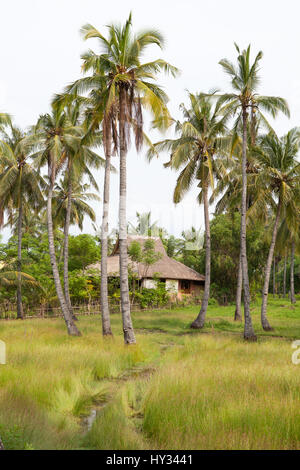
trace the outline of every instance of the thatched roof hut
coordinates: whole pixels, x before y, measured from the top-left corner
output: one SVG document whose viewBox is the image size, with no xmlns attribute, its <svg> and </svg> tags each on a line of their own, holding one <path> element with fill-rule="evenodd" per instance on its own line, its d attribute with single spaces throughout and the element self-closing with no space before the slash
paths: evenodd
<svg viewBox="0 0 300 470">
<path fill-rule="evenodd" d="M 146 240 L 150 239 L 154 240 L 155 247 L 155 251 L 161 253 L 161 258 L 152 265 L 147 267 L 141 263 L 134 263 L 128 258 L 128 264 L 133 272 L 135 272 L 137 276 L 141 281 L 144 287 L 154 287 L 151 281 L 154 277 L 166 282 L 166 287 L 179 295 L 181 293 L 198 295 L 204 285 L 205 277 L 194 270 L 168 256 L 161 240 L 159 237 L 149 237 L 128 235 L 127 240 L 128 247 L 133 241 L 137 241 L 143 245 Z M 108 257 L 108 277 L 119 277 L 119 242 L 117 241 L 113 251 L 112 255 Z M 101 270 L 100 262 L 87 266 L 86 270 Z"/>
</svg>

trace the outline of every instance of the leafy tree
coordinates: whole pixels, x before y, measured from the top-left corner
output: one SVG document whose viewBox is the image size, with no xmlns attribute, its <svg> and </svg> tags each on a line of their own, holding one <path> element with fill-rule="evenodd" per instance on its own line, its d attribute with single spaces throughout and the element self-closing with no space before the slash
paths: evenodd
<svg viewBox="0 0 300 470">
<path fill-rule="evenodd" d="M 69 271 L 78 270 L 83 270 L 87 265 L 100 261 L 100 248 L 94 236 L 87 234 L 82 234 L 75 236 L 69 236 Z"/>
</svg>

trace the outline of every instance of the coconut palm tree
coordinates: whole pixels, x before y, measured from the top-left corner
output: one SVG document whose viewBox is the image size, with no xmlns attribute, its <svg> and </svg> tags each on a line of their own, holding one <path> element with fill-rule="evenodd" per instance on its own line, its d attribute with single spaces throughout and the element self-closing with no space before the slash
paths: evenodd
<svg viewBox="0 0 300 470">
<path fill-rule="evenodd" d="M 299 200 L 295 206 L 294 201 L 291 201 L 291 207 L 284 208 L 284 212 L 278 232 L 278 244 L 280 248 L 284 253 L 285 257 L 284 276 L 284 284 L 287 282 L 285 281 L 286 275 L 286 264 L 289 251 L 290 253 L 290 299 L 292 304 L 296 303 L 294 283 L 294 267 L 296 247 L 299 248 L 299 227 L 300 221 Z"/>
<path fill-rule="evenodd" d="M 217 184 L 210 199 L 210 203 L 215 202 L 218 197 L 221 196 L 216 203 L 215 213 L 218 214 L 228 211 L 233 215 L 234 212 L 240 212 L 241 199 L 242 193 L 242 177 L 241 172 L 242 150 L 243 147 L 241 134 L 242 136 L 241 122 L 239 122 L 238 128 L 233 131 L 232 138 L 232 145 L 231 150 L 227 158 L 217 159 L 216 164 L 216 172 Z M 247 210 L 251 207 L 256 195 L 255 182 L 258 172 L 258 165 L 257 161 L 249 151 L 248 151 L 246 168 L 247 178 Z M 248 124 L 247 140 L 249 149 L 255 144 L 257 139 L 260 127 L 265 128 L 270 132 L 274 132 L 270 125 L 261 119 L 257 119 L 251 112 L 251 120 Z M 236 321 L 242 321 L 241 305 L 243 281 L 242 277 L 241 250 L 240 246 L 240 253 L 238 265 L 236 297 L 234 319 Z M 248 218 L 246 224 L 251 224 L 252 220 Z"/>
<path fill-rule="evenodd" d="M 197 329 L 203 328 L 209 299 L 210 289 L 211 251 L 208 195 L 209 187 L 213 187 L 214 158 L 218 152 L 220 152 L 226 141 L 224 137 L 226 130 L 226 123 L 227 117 L 219 115 L 219 105 L 214 105 L 211 97 L 200 94 L 196 95 L 189 93 L 190 107 L 186 108 L 182 103 L 181 107 L 184 117 L 184 121 L 176 123 L 176 131 L 180 134 L 178 138 L 160 142 L 154 145 L 155 151 L 159 151 L 168 150 L 171 154 L 170 160 L 164 167 L 170 167 L 177 170 L 182 168 L 178 177 L 173 197 L 174 202 L 177 204 L 196 181 L 200 190 L 198 202 L 204 204 L 205 232 L 205 248 L 206 252 L 205 273 L 205 285 L 203 298 L 199 314 L 190 327 Z M 148 153 L 149 158 L 153 155 L 154 150 L 150 149 Z"/>
<path fill-rule="evenodd" d="M 141 58 L 147 46 L 154 44 L 163 47 L 163 39 L 161 34 L 154 30 L 144 31 L 135 35 L 132 31 L 131 13 L 124 26 L 108 25 L 108 35 L 107 39 L 94 26 L 87 24 L 81 29 L 84 39 L 97 38 L 102 52 L 99 56 L 91 50 L 83 56 L 84 63 L 83 68 L 84 72 L 92 71 L 92 76 L 81 79 L 77 81 L 66 90 L 70 93 L 82 93 L 87 91 L 100 90 L 103 101 L 104 116 L 108 116 L 106 122 L 111 122 L 110 115 L 117 113 L 118 131 L 118 148 L 120 159 L 120 196 L 119 213 L 120 279 L 121 304 L 124 338 L 125 344 L 131 344 L 136 342 L 131 319 L 128 282 L 127 234 L 126 207 L 127 181 L 126 158 L 130 140 L 130 130 L 134 133 L 136 149 L 140 149 L 144 139 L 143 130 L 143 108 L 149 110 L 160 127 L 169 125 L 169 115 L 166 105 L 167 97 L 163 91 L 155 82 L 157 73 L 161 71 L 176 75 L 177 69 L 161 59 L 141 64 Z M 107 230 L 105 224 L 102 230 Z"/>
<path fill-rule="evenodd" d="M 222 111 L 226 114 L 237 117 L 234 126 L 234 130 L 238 128 L 239 122 L 242 121 L 242 190 L 241 213 L 241 250 L 242 272 L 244 291 L 244 313 L 245 319 L 244 338 L 248 340 L 256 340 L 252 324 L 250 312 L 250 293 L 246 244 L 246 223 L 247 201 L 247 131 L 249 111 L 258 115 L 261 120 L 267 121 L 262 111 L 268 111 L 274 118 L 280 110 L 289 117 L 289 110 L 286 101 L 281 97 L 260 96 L 257 92 L 259 81 L 259 64 L 263 55 L 261 50 L 257 55 L 252 64 L 250 60 L 250 44 L 246 50 L 240 51 L 239 47 L 235 44 L 238 55 L 236 66 L 228 60 L 224 59 L 219 62 L 225 72 L 230 75 L 233 93 L 222 94 L 219 99 L 219 106 L 222 106 Z"/>
<path fill-rule="evenodd" d="M 54 239 L 52 211 L 52 203 L 55 180 L 58 173 L 61 169 L 66 161 L 67 157 L 70 153 L 77 152 L 82 138 L 82 129 L 72 125 L 65 111 L 61 109 L 53 109 L 51 114 L 41 115 L 35 128 L 35 133 L 32 139 L 39 148 L 34 156 L 37 166 L 40 168 L 47 163 L 49 184 L 47 198 L 47 219 L 48 231 L 49 251 L 54 280 L 57 294 L 69 335 L 79 336 L 80 333 L 74 322 L 62 289 L 56 258 Z"/>
<path fill-rule="evenodd" d="M 90 186 L 89 184 L 74 181 L 72 185 L 70 218 L 70 225 L 77 225 L 81 231 L 83 228 L 83 222 L 85 216 L 89 217 L 94 223 L 96 219 L 95 212 L 88 202 L 93 200 L 98 201 L 100 200 L 99 196 L 95 193 L 89 192 Z M 60 181 L 55 184 L 53 195 L 53 215 L 55 224 L 64 228 L 69 202 L 69 185 L 68 181 L 69 175 L 65 174 L 64 178 L 61 178 Z"/>
<path fill-rule="evenodd" d="M 45 225 L 43 218 L 43 212 L 41 212 L 40 207 L 33 210 L 29 202 L 23 208 L 23 213 L 22 230 L 23 234 L 28 234 L 34 236 L 41 236 L 42 232 L 44 231 Z M 8 216 L 7 221 L 4 227 L 10 227 L 11 231 L 13 235 L 17 236 L 18 232 L 18 213 L 15 211 L 11 211 L 7 210 Z M 43 201 L 42 208 L 44 205 Z"/>
<path fill-rule="evenodd" d="M 76 206 L 74 195 L 73 186 L 76 185 L 75 191 L 84 191 L 88 189 L 86 185 L 80 185 L 79 180 L 85 175 L 97 191 L 99 189 L 91 170 L 98 169 L 105 164 L 104 160 L 89 147 L 92 146 L 97 146 L 101 140 L 100 134 L 96 132 L 86 138 L 86 130 L 82 121 L 82 106 L 79 100 L 75 100 L 73 103 L 68 105 L 64 110 L 70 123 L 78 132 L 82 138 L 78 140 L 78 145 L 74 148 L 69 148 L 66 157 L 66 163 L 67 175 L 65 179 L 67 187 L 62 183 L 61 187 L 56 188 L 58 191 L 58 198 L 61 198 L 58 205 L 60 211 L 63 207 L 64 221 L 63 225 L 64 229 L 64 247 L 63 251 L 64 290 L 65 297 L 69 308 L 74 319 L 73 309 L 71 303 L 69 289 L 68 262 L 69 254 L 69 230 L 71 219 L 72 204 Z M 96 219 L 92 211 L 87 204 L 85 208 L 87 214 L 94 220 Z M 80 209 L 78 205 L 72 209 L 77 209 L 75 216 L 79 216 L 80 221 Z M 84 214 L 84 202 L 81 200 L 81 215 Z M 97 196 L 93 198 L 90 192 L 88 199 L 97 199 Z M 63 201 L 67 204 L 64 206 Z M 66 194 L 66 199 L 63 198 Z"/>
<path fill-rule="evenodd" d="M 115 170 L 111 163 L 111 158 L 116 152 L 118 146 L 117 115 L 118 104 L 116 99 L 114 106 L 109 109 L 105 109 L 105 99 L 103 99 L 103 94 L 105 90 L 104 84 L 100 81 L 92 86 L 87 97 L 78 96 L 78 87 L 75 87 L 75 92 L 70 93 L 68 87 L 66 93 L 60 95 L 56 95 L 54 102 L 54 106 L 64 106 L 76 101 L 85 107 L 85 121 L 86 133 L 83 142 L 95 144 L 95 135 L 99 134 L 99 130 L 101 126 L 101 139 L 105 154 L 105 168 L 103 190 L 103 199 L 102 224 L 100 232 L 101 246 L 101 284 L 100 297 L 101 307 L 102 329 L 103 336 L 112 336 L 109 310 L 108 295 L 107 262 L 109 239 L 109 230 L 108 226 L 109 212 L 110 186 L 110 178 L 111 172 Z M 96 61 L 92 64 L 86 60 L 86 56 L 82 55 L 85 61 L 83 65 L 86 70 L 92 69 L 94 75 L 99 76 L 103 75 L 102 69 L 99 63 L 101 61 Z M 85 77 L 82 81 L 86 81 Z"/>
<path fill-rule="evenodd" d="M 88 201 L 93 200 L 99 201 L 100 197 L 96 194 L 88 192 L 90 185 L 81 183 L 75 180 L 70 186 L 69 180 L 70 176 L 72 178 L 72 171 L 65 175 L 65 178 L 55 185 L 53 196 L 53 205 L 54 223 L 64 228 L 64 242 L 63 253 L 64 275 L 64 292 L 70 310 L 74 318 L 73 310 L 70 298 L 69 289 L 68 263 L 69 257 L 69 244 L 68 242 L 70 225 L 77 225 L 82 231 L 83 227 L 83 221 L 85 216 L 89 217 L 94 223 L 96 219 L 95 212 L 88 203 Z"/>
<path fill-rule="evenodd" d="M 262 295 L 261 318 L 262 326 L 264 330 L 268 331 L 272 330 L 266 315 L 270 276 L 276 241 L 280 221 L 283 211 L 291 211 L 295 212 L 297 210 L 296 201 L 299 201 L 300 189 L 299 185 L 300 177 L 300 165 L 296 159 L 300 143 L 300 128 L 294 128 L 280 139 L 273 134 L 269 134 L 261 139 L 260 146 L 256 148 L 254 152 L 260 168 L 259 174 L 256 180 L 256 199 L 251 207 L 248 211 L 254 213 L 257 218 L 261 213 L 265 216 L 266 201 L 269 201 L 270 206 L 274 207 L 275 217 L 272 233 L 272 238 L 268 255 L 265 272 L 265 277 Z"/>
<path fill-rule="evenodd" d="M 151 211 L 149 212 L 142 213 L 136 212 L 137 224 L 135 227 L 130 221 L 128 225 L 129 229 L 130 233 L 135 235 L 150 236 L 159 236 L 161 229 L 157 224 L 157 221 L 153 222 L 151 220 Z"/>
<path fill-rule="evenodd" d="M 10 205 L 18 211 L 17 220 L 18 252 L 17 265 L 18 276 L 17 293 L 17 318 L 23 318 L 22 293 L 22 280 L 21 276 L 22 258 L 22 239 L 23 217 L 24 207 L 29 204 L 34 209 L 41 205 L 44 201 L 41 187 L 45 186 L 43 179 L 40 175 L 28 161 L 31 155 L 32 147 L 25 145 L 24 134 L 18 127 L 11 126 L 10 133 L 3 133 L 3 138 L 0 142 L 0 154 L 2 166 L 2 170 L 0 174 L 0 197 L 1 203 L 4 208 Z"/>
</svg>

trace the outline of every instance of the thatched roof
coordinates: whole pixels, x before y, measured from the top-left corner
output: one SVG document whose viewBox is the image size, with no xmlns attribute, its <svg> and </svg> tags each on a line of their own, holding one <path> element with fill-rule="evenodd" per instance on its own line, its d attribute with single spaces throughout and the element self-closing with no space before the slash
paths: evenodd
<svg viewBox="0 0 300 470">
<path fill-rule="evenodd" d="M 205 277 L 194 270 L 175 260 L 169 257 L 168 257 L 162 242 L 159 237 L 130 236 L 127 237 L 127 245 L 129 246 L 133 241 L 137 241 L 142 244 L 149 238 L 154 240 L 155 244 L 155 251 L 162 253 L 162 258 L 149 267 L 147 267 L 141 263 L 137 264 L 128 259 L 128 263 L 133 272 L 137 273 L 139 278 L 145 278 L 143 277 L 151 278 L 156 275 L 163 279 L 186 280 L 199 281 L 204 282 Z M 108 276 L 119 276 L 119 242 L 117 241 L 114 249 L 112 255 L 108 257 Z M 100 262 L 88 266 L 86 270 L 95 270 L 100 271 L 101 267 Z"/>
</svg>

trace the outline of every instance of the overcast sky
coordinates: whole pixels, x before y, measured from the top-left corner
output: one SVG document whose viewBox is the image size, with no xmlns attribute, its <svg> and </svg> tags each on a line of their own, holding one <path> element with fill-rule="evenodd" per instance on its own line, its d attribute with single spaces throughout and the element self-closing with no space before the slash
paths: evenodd
<svg viewBox="0 0 300 470">
<path fill-rule="evenodd" d="M 299 27 L 300 5 L 296 0 L 251 0 L 244 12 L 241 0 L 184 0 L 154 0 L 150 2 L 134 0 L 106 2 L 99 0 L 1 0 L 0 31 L 0 110 L 13 114 L 16 124 L 24 128 L 34 123 L 40 114 L 48 112 L 52 95 L 62 90 L 65 85 L 81 76 L 81 53 L 90 48 L 97 50 L 97 43 L 92 40 L 83 42 L 79 34 L 80 26 L 89 22 L 105 33 L 105 25 L 115 22 L 125 22 L 131 9 L 133 16 L 133 26 L 136 31 L 146 27 L 159 29 L 166 37 L 166 47 L 162 52 L 158 48 L 149 50 L 150 57 L 161 57 L 179 68 L 181 72 L 180 78 L 162 77 L 160 81 L 170 99 L 169 107 L 174 118 L 180 118 L 179 104 L 186 100 L 186 91 L 207 91 L 215 86 L 225 91 L 230 89 L 229 80 L 218 64 L 219 59 L 226 57 L 235 61 L 236 53 L 233 43 L 237 42 L 243 49 L 251 42 L 254 56 L 260 49 L 265 53 L 261 64 L 261 94 L 282 96 L 287 99 L 291 110 L 291 119 L 280 116 L 274 124 L 279 135 L 300 124 L 300 62 L 299 57 L 300 31 Z M 134 221 L 136 211 L 143 212 L 152 210 L 153 220 L 157 220 L 172 233 L 177 234 L 192 225 L 203 228 L 202 210 L 195 202 L 196 190 L 191 192 L 176 208 L 172 202 L 172 194 L 177 174 L 162 167 L 167 155 L 149 165 L 145 160 L 143 151 L 138 155 L 131 149 L 128 156 L 128 219 Z M 111 227 L 117 226 L 118 200 L 118 174 L 112 181 Z M 101 225 L 101 204 L 92 204 L 97 214 L 97 224 Z M 86 221 L 84 232 L 94 233 L 90 223 Z M 102 190 L 103 171 L 97 175 Z M 150 131 L 149 135 L 155 140 L 159 137 Z M 79 233 L 74 227 L 71 233 Z"/>
</svg>

